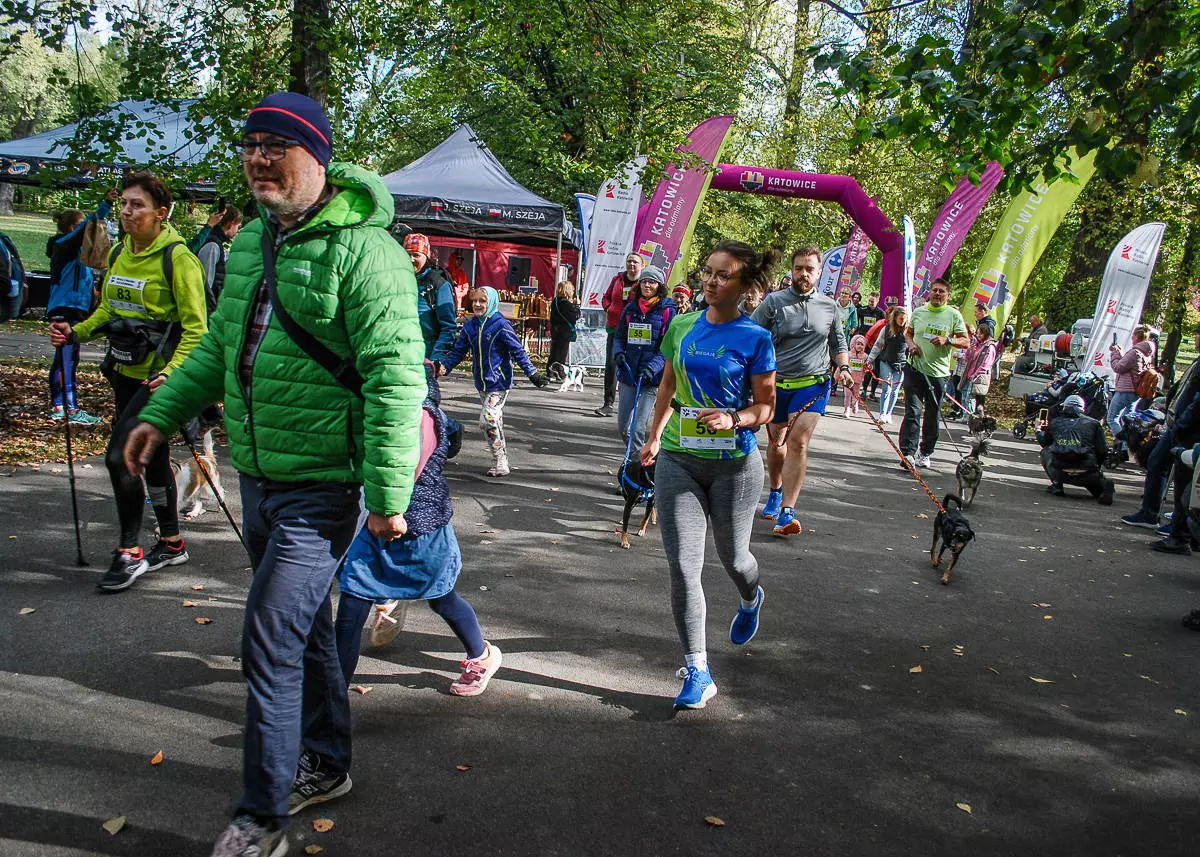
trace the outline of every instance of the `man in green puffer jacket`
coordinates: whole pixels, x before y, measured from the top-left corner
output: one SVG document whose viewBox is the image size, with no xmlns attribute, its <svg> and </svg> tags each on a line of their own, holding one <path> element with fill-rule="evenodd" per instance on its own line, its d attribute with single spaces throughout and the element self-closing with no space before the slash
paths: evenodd
<svg viewBox="0 0 1200 857">
<path fill-rule="evenodd" d="M 244 792 L 233 821 L 215 845 L 214 857 L 284 854 L 287 847 L 283 826 L 289 814 L 349 792 L 350 723 L 347 687 L 339 669 L 329 597 L 332 580 L 362 521 L 363 485 L 370 532 L 386 540 L 402 536 L 419 453 L 421 404 L 426 388 L 415 279 L 409 258 L 385 231 L 393 219 L 393 202 L 378 175 L 350 165 L 330 162 L 332 131 L 323 110 L 309 98 L 291 93 L 274 93 L 249 113 L 240 150 L 248 183 L 263 215 L 242 229 L 230 248 L 224 289 L 206 335 L 184 363 L 152 397 L 126 447 L 126 461 L 135 469 L 166 436 L 214 401 L 224 399 L 233 462 L 240 475 L 245 532 L 255 569 L 245 613 L 241 663 L 249 684 L 244 751 Z M 265 256 L 274 256 L 280 305 L 296 322 L 339 358 L 350 359 L 363 381 L 361 397 L 342 385 L 303 350 L 281 326 L 263 281 Z"/>
</svg>

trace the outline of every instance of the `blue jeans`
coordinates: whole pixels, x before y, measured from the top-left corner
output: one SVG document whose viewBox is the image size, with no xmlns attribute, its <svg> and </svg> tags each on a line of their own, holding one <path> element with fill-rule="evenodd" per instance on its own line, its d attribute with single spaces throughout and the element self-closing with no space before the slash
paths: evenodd
<svg viewBox="0 0 1200 857">
<path fill-rule="evenodd" d="M 919 450 L 923 455 L 931 455 L 940 436 L 939 413 L 945 390 L 950 378 L 929 376 L 910 368 L 905 374 L 903 384 L 906 398 L 903 418 L 899 433 L 899 447 L 906 457 L 910 457 Z"/>
<path fill-rule="evenodd" d="M 630 422 L 634 411 L 636 398 L 636 421 L 633 426 L 631 456 L 635 456 L 646 441 L 648 428 L 652 420 L 657 398 L 657 386 L 647 383 L 643 384 L 639 397 L 636 386 L 620 381 L 619 386 L 618 409 L 618 424 L 622 440 L 628 442 L 630 437 Z"/>
<path fill-rule="evenodd" d="M 1121 427 L 1117 417 L 1119 413 L 1139 398 L 1135 392 L 1129 391 L 1115 392 L 1110 401 L 1106 416 L 1106 422 L 1115 439 Z"/>
<path fill-rule="evenodd" d="M 904 374 L 904 367 L 895 365 L 882 361 L 877 361 L 878 374 L 884 383 L 880 401 L 880 414 L 886 416 L 892 413 L 898 399 L 900 388 Z"/>
<path fill-rule="evenodd" d="M 255 571 L 246 603 L 242 645 L 242 668 L 248 684 L 244 748 L 244 792 L 238 808 L 268 823 L 283 824 L 287 818 L 288 800 L 302 748 L 318 754 L 323 768 L 335 773 L 348 771 L 352 757 L 349 702 L 336 647 L 330 592 L 332 581 L 364 518 L 359 484 L 302 482 L 284 483 L 241 475 L 240 483 L 245 533 Z"/>
<path fill-rule="evenodd" d="M 1175 461 L 1170 452 L 1174 444 L 1173 429 L 1167 428 L 1148 458 L 1140 511 L 1144 515 L 1158 515 L 1165 495 L 1167 481 Z"/>
</svg>

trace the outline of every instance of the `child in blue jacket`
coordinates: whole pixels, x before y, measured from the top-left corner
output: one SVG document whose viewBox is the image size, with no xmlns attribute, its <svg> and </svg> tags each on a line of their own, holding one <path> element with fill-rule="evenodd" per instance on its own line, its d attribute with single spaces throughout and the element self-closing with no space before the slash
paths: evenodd
<svg viewBox="0 0 1200 857">
<path fill-rule="evenodd" d="M 493 467 L 486 472 L 489 477 L 502 477 L 510 474 L 503 431 L 502 409 L 513 383 L 513 361 L 517 362 L 536 387 L 543 388 L 549 382 L 538 373 L 511 324 L 498 312 L 499 294 L 492 287 L 481 287 L 468 293 L 467 299 L 472 312 L 438 370 L 439 377 L 446 375 L 463 360 L 469 349 L 473 363 L 473 378 L 481 400 L 480 424 L 487 434 L 493 457 Z"/>
</svg>

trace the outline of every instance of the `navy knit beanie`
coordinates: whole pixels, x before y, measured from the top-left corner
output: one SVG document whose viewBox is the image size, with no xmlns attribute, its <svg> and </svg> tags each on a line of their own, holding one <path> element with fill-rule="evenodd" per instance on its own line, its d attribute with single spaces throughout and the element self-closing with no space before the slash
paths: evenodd
<svg viewBox="0 0 1200 857">
<path fill-rule="evenodd" d="M 322 107 L 309 97 L 291 92 L 277 92 L 267 96 L 249 112 L 244 131 L 245 135 L 257 132 L 270 133 L 298 142 L 314 156 L 322 165 L 328 165 L 332 154 L 332 130 L 328 119 Z"/>
</svg>

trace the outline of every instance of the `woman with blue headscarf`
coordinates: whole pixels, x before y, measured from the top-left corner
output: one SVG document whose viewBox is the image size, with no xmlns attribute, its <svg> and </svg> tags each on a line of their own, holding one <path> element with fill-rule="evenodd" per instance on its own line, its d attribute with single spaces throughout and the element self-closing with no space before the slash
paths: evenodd
<svg viewBox="0 0 1200 857">
<path fill-rule="evenodd" d="M 518 363 L 536 387 L 544 388 L 548 380 L 538 372 L 521 343 L 512 325 L 498 312 L 499 294 L 492 287 L 481 287 L 468 293 L 467 300 L 473 316 L 465 322 L 453 346 L 438 369 L 438 376 L 445 376 L 464 359 L 469 351 L 472 357 L 473 379 L 481 400 L 480 426 L 485 430 L 492 451 L 493 467 L 486 472 L 489 477 L 507 477 L 510 472 L 503 430 L 502 409 L 513 383 L 513 362 Z"/>
</svg>

